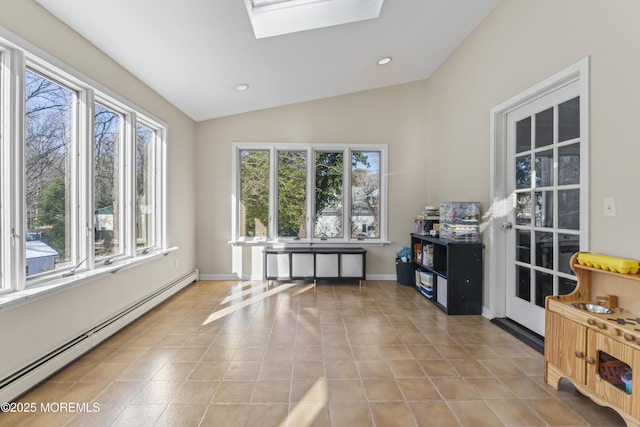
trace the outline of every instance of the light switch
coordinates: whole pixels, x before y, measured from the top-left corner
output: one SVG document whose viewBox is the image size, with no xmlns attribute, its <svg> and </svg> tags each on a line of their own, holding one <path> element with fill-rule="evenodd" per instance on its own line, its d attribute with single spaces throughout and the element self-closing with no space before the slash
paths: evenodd
<svg viewBox="0 0 640 427">
<path fill-rule="evenodd" d="M 604 200 L 604 216 L 607 217 L 615 217 L 616 215 L 616 211 L 615 198 L 613 197 L 605 197 Z"/>
</svg>

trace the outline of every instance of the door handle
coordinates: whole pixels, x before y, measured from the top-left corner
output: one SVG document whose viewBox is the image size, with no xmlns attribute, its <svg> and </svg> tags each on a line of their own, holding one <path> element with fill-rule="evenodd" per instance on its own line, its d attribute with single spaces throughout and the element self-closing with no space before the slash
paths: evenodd
<svg viewBox="0 0 640 427">
<path fill-rule="evenodd" d="M 511 229 L 513 226 L 512 222 L 508 221 L 509 222 L 503 222 L 501 225 L 501 229 L 506 231 L 507 230 Z"/>
</svg>

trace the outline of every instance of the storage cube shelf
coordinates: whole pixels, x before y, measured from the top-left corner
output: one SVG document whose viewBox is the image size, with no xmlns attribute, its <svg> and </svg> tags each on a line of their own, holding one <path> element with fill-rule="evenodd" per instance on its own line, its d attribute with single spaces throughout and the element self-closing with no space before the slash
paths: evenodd
<svg viewBox="0 0 640 427">
<path fill-rule="evenodd" d="M 366 250 L 360 248 L 299 247 L 295 248 L 267 248 L 263 249 L 264 257 L 264 280 L 313 280 L 315 284 L 318 279 L 358 279 L 361 286 L 361 281 L 366 279 Z"/>
<path fill-rule="evenodd" d="M 482 267 L 482 243 L 457 241 L 436 238 L 414 233 L 411 237 L 411 245 L 413 249 L 412 260 L 420 272 L 416 277 L 416 289 L 426 296 L 437 306 L 448 314 L 482 314 L 482 282 L 483 278 Z M 431 291 L 427 291 L 429 287 L 426 283 L 425 274 L 432 274 Z M 430 260 L 424 260 L 424 248 L 428 246 L 431 254 Z M 430 262 L 429 266 L 424 262 Z"/>
</svg>

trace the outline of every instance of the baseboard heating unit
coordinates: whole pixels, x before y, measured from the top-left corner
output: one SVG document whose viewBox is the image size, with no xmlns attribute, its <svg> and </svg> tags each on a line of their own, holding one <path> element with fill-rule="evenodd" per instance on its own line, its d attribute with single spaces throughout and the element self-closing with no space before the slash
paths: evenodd
<svg viewBox="0 0 640 427">
<path fill-rule="evenodd" d="M 186 274 L 118 313 L 107 320 L 83 333 L 34 362 L 0 381 L 0 402 L 7 402 L 11 401 L 94 347 L 182 289 L 188 285 L 198 280 L 199 276 L 199 270 L 195 269 Z"/>
</svg>

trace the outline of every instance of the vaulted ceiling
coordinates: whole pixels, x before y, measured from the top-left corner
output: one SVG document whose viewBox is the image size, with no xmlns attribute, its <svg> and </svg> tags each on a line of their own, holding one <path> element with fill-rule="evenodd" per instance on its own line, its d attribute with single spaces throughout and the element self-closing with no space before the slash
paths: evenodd
<svg viewBox="0 0 640 427">
<path fill-rule="evenodd" d="M 107 2 L 95 0 L 35 0 L 40 4 L 196 121 L 415 81 L 429 77 L 455 49 L 492 10 L 500 0 L 385 0 L 378 18 L 258 39 L 254 35 L 244 0 L 111 0 Z M 240 93 L 233 88 L 242 82 L 250 87 Z M 391 56 L 392 62 L 378 66 L 377 60 Z M 328 2 L 338 2 L 342 0 L 322 0 Z"/>
</svg>

